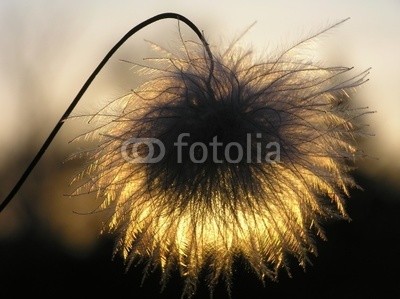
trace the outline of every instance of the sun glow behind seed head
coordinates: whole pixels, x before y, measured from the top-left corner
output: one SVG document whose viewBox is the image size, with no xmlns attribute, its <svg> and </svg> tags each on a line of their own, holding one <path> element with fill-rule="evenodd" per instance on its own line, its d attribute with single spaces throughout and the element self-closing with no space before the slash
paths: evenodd
<svg viewBox="0 0 400 299">
<path fill-rule="evenodd" d="M 117 231 L 119 235 L 116 248 L 128 262 L 144 256 L 153 266 L 162 266 L 164 282 L 173 269 L 178 268 L 185 281 L 183 295 L 189 297 L 196 291 L 196 283 L 202 270 L 207 269 L 210 288 L 223 276 L 228 283 L 231 279 L 233 263 L 236 257 L 243 256 L 261 279 L 268 278 L 275 279 L 279 269 L 287 266 L 287 255 L 295 256 L 300 264 L 305 266 L 308 254 L 316 252 L 313 235 L 325 236 L 319 222 L 333 218 L 347 218 L 343 202 L 348 193 L 348 188 L 355 185 L 349 174 L 352 161 L 361 154 L 355 144 L 355 138 L 362 133 L 357 124 L 358 118 L 369 111 L 347 108 L 350 97 L 347 91 L 363 83 L 368 72 L 364 72 L 348 78 L 342 78 L 352 69 L 344 67 L 322 67 L 317 64 L 296 59 L 289 50 L 257 62 L 250 51 L 240 49 L 234 44 L 223 50 L 213 47 L 213 62 L 204 52 L 203 45 L 181 40 L 183 44 L 180 51 L 164 54 L 166 58 L 158 58 L 153 66 L 143 67 L 154 77 L 131 93 L 114 101 L 92 119 L 99 121 L 99 128 L 84 136 L 93 138 L 100 144 L 96 150 L 86 152 L 91 164 L 78 178 L 90 177 L 76 192 L 96 191 L 99 197 L 104 199 L 103 208 L 113 207 L 113 216 L 106 230 Z M 246 147 L 246 133 L 261 136 L 259 142 L 263 147 L 270 142 L 277 142 L 282 149 L 279 163 L 247 163 L 247 152 L 242 163 L 215 163 L 207 158 L 203 164 L 192 163 L 185 151 L 183 163 L 177 163 L 175 142 L 181 133 L 189 133 L 188 145 L 198 142 L 210 143 L 216 134 L 224 144 L 234 141 Z M 166 147 L 166 155 L 160 163 L 148 164 L 128 163 L 121 153 L 122 144 L 133 137 L 151 137 L 159 139 Z M 257 145 L 252 144 L 252 151 L 256 150 Z"/>
</svg>

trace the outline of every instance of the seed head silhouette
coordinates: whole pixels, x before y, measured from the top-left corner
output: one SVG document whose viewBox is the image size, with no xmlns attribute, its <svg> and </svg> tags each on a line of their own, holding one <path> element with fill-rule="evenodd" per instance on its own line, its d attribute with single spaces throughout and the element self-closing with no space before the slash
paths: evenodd
<svg viewBox="0 0 400 299">
<path fill-rule="evenodd" d="M 152 78 L 129 94 L 114 101 L 92 117 L 101 124 L 99 129 L 89 133 L 100 145 L 87 153 L 91 164 L 79 177 L 89 176 L 89 180 L 78 189 L 77 193 L 95 191 L 104 200 L 102 208 L 111 207 L 114 213 L 107 229 L 119 234 L 116 248 L 129 263 L 144 257 L 151 266 L 160 266 L 166 283 L 171 270 L 178 268 L 185 281 L 183 297 L 190 297 L 195 291 L 200 272 L 206 269 L 211 290 L 221 276 L 230 285 L 233 261 L 241 255 L 261 279 L 267 278 L 276 279 L 278 270 L 287 266 L 287 255 L 295 256 L 304 267 L 309 253 L 316 253 L 312 235 L 324 236 L 319 222 L 333 218 L 347 218 L 343 201 L 348 194 L 348 188 L 355 185 L 349 173 L 353 161 L 360 153 L 356 147 L 355 138 L 360 131 L 356 121 L 364 112 L 349 108 L 349 91 L 364 82 L 368 71 L 343 79 L 351 69 L 346 67 L 323 67 L 308 60 L 300 59 L 293 53 L 311 39 L 333 27 L 332 26 L 272 57 L 259 61 L 254 58 L 251 50 L 240 49 L 235 42 L 226 49 L 211 47 L 212 57 L 205 51 L 204 45 L 181 40 L 182 50 L 165 54 L 165 58 L 157 59 L 156 65 L 142 68 L 151 72 Z M 157 145 L 138 146 L 132 140 L 153 138 L 162 144 L 162 159 L 153 163 L 133 159 L 161 153 Z M 272 159 L 267 150 L 270 144 L 276 144 Z M 136 150 L 136 156 L 129 161 L 129 150 Z M 231 143 L 229 156 L 225 148 Z"/>
<path fill-rule="evenodd" d="M 320 223 L 335 218 L 348 219 L 344 206 L 344 200 L 349 194 L 349 188 L 356 185 L 350 174 L 355 159 L 363 155 L 356 142 L 358 135 L 364 134 L 359 122 L 360 117 L 371 112 L 366 108 L 350 108 L 352 90 L 367 80 L 368 70 L 351 76 L 351 67 L 324 67 L 308 58 L 299 56 L 298 50 L 307 46 L 308 42 L 345 21 L 332 25 L 280 52 L 257 60 L 251 51 L 239 47 L 236 41 L 227 47 L 210 47 L 201 32 L 185 17 L 172 13 L 165 13 L 146 20 L 127 33 L 110 51 L 89 78 L 5 201 L 0 205 L 0 211 L 6 207 L 41 157 L 90 84 L 115 51 L 134 33 L 156 21 L 167 18 L 179 19 L 188 25 L 200 38 L 201 43 L 180 41 L 181 49 L 167 53 L 152 66 L 143 66 L 142 70 L 150 72 L 150 79 L 127 95 L 113 101 L 90 117 L 99 127 L 79 137 L 94 140 L 99 146 L 84 153 L 88 160 L 88 167 L 75 178 L 81 183 L 75 194 L 95 192 L 102 201 L 101 208 L 112 209 L 112 216 L 105 230 L 117 233 L 116 252 L 120 252 L 129 264 L 138 260 L 147 260 L 149 267 L 162 267 L 162 283 L 166 283 L 172 270 L 178 269 L 185 282 L 182 297 L 190 297 L 195 293 L 200 273 L 208 273 L 207 280 L 211 290 L 221 278 L 225 280 L 229 291 L 233 272 L 233 262 L 241 256 L 261 279 L 276 279 L 279 269 L 290 268 L 286 258 L 293 255 L 304 268 L 307 263 L 309 254 L 316 254 L 314 235 L 325 238 Z"/>
</svg>

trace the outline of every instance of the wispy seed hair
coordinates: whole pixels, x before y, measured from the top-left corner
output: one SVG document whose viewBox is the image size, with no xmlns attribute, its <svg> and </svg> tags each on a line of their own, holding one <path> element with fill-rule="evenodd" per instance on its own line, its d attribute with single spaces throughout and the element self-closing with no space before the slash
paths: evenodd
<svg viewBox="0 0 400 299">
<path fill-rule="evenodd" d="M 349 173 L 356 158 L 364 154 L 357 147 L 357 137 L 363 133 L 359 120 L 369 110 L 349 108 L 353 89 L 366 81 L 367 71 L 352 75 L 349 67 L 325 67 L 293 54 L 295 50 L 336 24 L 263 61 L 256 60 L 251 50 L 240 49 L 235 42 L 224 50 L 219 47 L 212 47 L 213 57 L 209 57 L 201 44 L 182 41 L 182 49 L 155 60 L 152 66 L 141 66 L 143 71 L 151 75 L 151 79 L 127 95 L 114 101 L 92 116 L 99 124 L 98 128 L 82 137 L 94 139 L 99 145 L 86 153 L 90 162 L 77 179 L 87 178 L 75 193 L 94 192 L 103 200 L 101 208 L 112 208 L 113 215 L 106 230 L 119 233 L 116 248 L 129 263 L 144 258 L 150 267 L 161 267 L 165 283 L 172 270 L 178 269 L 185 282 L 183 297 L 189 297 L 195 293 L 200 271 L 206 270 L 208 283 L 211 289 L 223 277 L 229 289 L 233 271 L 231 266 L 238 256 L 243 257 L 262 280 L 276 278 L 279 269 L 288 267 L 287 256 L 294 256 L 302 266 L 306 265 L 309 253 L 316 253 L 314 234 L 324 238 L 320 222 L 334 218 L 348 218 L 343 201 L 355 183 Z M 216 163 L 209 158 L 202 163 L 195 163 L 189 159 L 188 148 L 196 142 L 210 143 L 216 135 L 223 144 L 236 142 L 246 149 L 247 135 L 262 136 L 256 139 L 240 163 Z M 152 164 L 129 163 L 122 155 L 121 147 L 132 138 L 158 138 L 165 146 L 165 156 L 160 162 Z M 253 160 L 258 146 L 265 148 L 271 141 L 280 145 L 280 161 L 259 163 Z M 183 149 L 183 162 L 178 164 L 176 142 L 180 133 L 189 133 L 188 146 Z"/>
</svg>

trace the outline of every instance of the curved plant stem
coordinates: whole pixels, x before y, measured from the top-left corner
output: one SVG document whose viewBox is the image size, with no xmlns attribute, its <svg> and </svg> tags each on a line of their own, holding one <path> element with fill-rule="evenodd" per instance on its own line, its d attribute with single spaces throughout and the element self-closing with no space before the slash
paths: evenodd
<svg viewBox="0 0 400 299">
<path fill-rule="evenodd" d="M 66 120 L 80 100 L 83 95 L 98 74 L 114 53 L 133 35 L 142 29 L 151 24 L 160 20 L 167 19 L 176 19 L 183 22 L 195 32 L 203 44 L 210 59 L 210 71 L 209 82 L 211 79 L 214 67 L 213 59 L 211 51 L 201 31 L 187 18 L 177 13 L 162 13 L 144 21 L 133 28 L 122 37 L 106 55 L 89 77 L 65 112 L 62 116 L 33 159 L 9 194 L 0 205 L 0 213 L 4 210 L 11 201 L 41 158 Z"/>
</svg>

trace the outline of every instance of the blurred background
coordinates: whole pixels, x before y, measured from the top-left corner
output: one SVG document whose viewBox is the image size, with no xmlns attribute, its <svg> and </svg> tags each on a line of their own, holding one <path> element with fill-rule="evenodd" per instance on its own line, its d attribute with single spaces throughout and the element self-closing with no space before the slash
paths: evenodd
<svg viewBox="0 0 400 299">
<path fill-rule="evenodd" d="M 329 297 L 363 295 L 386 297 L 400 296 L 398 277 L 400 246 L 400 161 L 398 157 L 400 146 L 400 7 L 399 1 L 233 1 L 126 1 L 22 1 L 0 0 L 0 201 L 6 196 L 82 85 L 113 44 L 134 25 L 158 13 L 170 11 L 185 15 L 199 27 L 212 45 L 226 45 L 253 22 L 258 22 L 241 40 L 241 45 L 252 47 L 260 58 L 289 45 L 339 20 L 350 17 L 349 21 L 315 40 L 309 54 L 326 65 L 354 66 L 357 73 L 371 67 L 370 81 L 358 89 L 355 100 L 358 106 L 367 106 L 379 112 L 364 118 L 371 127 L 367 130 L 375 136 L 359 141 L 369 157 L 360 162 L 354 176 L 365 191 L 353 190 L 347 208 L 353 221 L 326 224 L 328 243 L 318 240 L 319 256 L 310 258 L 313 264 L 305 272 L 292 262 L 292 278 L 283 272 L 279 283 L 267 282 L 265 288 L 239 260 L 235 272 L 232 298 L 244 298 L 251 291 L 257 293 L 253 298 L 272 298 L 286 296 Z M 98 204 L 91 196 L 64 197 L 74 190 L 68 185 L 85 161 L 66 161 L 67 157 L 81 148 L 79 143 L 68 142 L 86 129 L 86 123 L 72 118 L 65 125 L 41 161 L 8 208 L 0 216 L 0 289 L 5 298 L 12 297 L 29 287 L 30 294 L 67 294 L 83 296 L 100 294 L 129 295 L 135 298 L 179 298 L 182 283 L 178 276 L 172 277 L 164 292 L 160 294 L 159 274 L 156 270 L 140 287 L 143 267 L 134 267 L 125 273 L 125 266 L 118 256 L 112 260 L 113 236 L 98 235 L 107 216 L 103 213 L 89 214 Z M 165 20 L 143 30 L 128 41 L 112 58 L 91 86 L 76 109 L 75 114 L 93 113 L 110 100 L 127 93 L 145 80 L 120 59 L 138 62 L 150 56 L 146 39 L 170 48 L 179 39 L 177 21 Z M 216 288 L 215 298 L 226 298 L 223 285 Z M 201 284 L 197 298 L 207 298 L 208 294 L 205 286 Z M 186 38 L 194 38 L 189 30 L 183 29 Z"/>
</svg>

